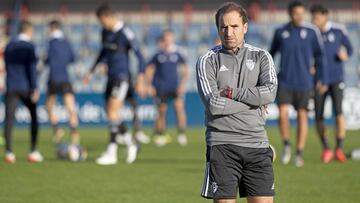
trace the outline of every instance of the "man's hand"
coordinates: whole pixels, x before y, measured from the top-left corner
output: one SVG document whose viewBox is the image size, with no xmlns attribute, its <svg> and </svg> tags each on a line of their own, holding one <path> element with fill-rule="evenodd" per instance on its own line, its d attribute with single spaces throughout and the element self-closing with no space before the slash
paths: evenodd
<svg viewBox="0 0 360 203">
<path fill-rule="evenodd" d="M 144 76 L 143 74 L 139 74 L 137 78 L 136 85 L 135 84 L 135 89 L 138 95 L 142 98 L 144 98 L 146 96 L 147 90 L 145 85 Z"/>
<path fill-rule="evenodd" d="M 310 74 L 313 76 L 315 76 L 316 72 L 316 69 L 314 65 L 313 64 L 310 68 Z"/>
<path fill-rule="evenodd" d="M 224 89 L 223 88 L 220 92 L 220 96 L 223 97 L 225 97 L 231 99 L 232 99 L 232 95 L 233 91 L 232 88 L 228 87 Z"/>
<path fill-rule="evenodd" d="M 92 78 L 92 74 L 90 73 L 88 73 L 84 76 L 83 83 L 84 84 L 86 85 L 90 83 L 88 82 L 90 82 Z"/>
<path fill-rule="evenodd" d="M 318 92 L 322 95 L 327 92 L 328 88 L 328 86 L 323 84 L 319 81 L 316 83 L 316 88 Z"/>
<path fill-rule="evenodd" d="M 341 47 L 338 52 L 337 55 L 339 59 L 343 62 L 347 61 L 349 58 L 347 51 L 344 47 Z"/>
<path fill-rule="evenodd" d="M 40 94 L 38 90 L 37 89 L 35 90 L 31 93 L 30 98 L 33 103 L 36 103 L 38 100 L 40 96 Z"/>
</svg>

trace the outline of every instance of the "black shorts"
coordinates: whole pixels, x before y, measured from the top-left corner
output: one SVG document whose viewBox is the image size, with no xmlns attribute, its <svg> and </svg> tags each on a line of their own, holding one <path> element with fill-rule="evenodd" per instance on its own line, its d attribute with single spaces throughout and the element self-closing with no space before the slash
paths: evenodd
<svg viewBox="0 0 360 203">
<path fill-rule="evenodd" d="M 304 91 L 292 90 L 287 89 L 279 86 L 277 93 L 277 98 L 276 98 L 278 105 L 285 104 L 292 104 L 296 111 L 297 110 L 303 109 L 308 110 L 308 107 L 309 101 L 313 96 L 313 92 L 312 90 L 308 91 Z"/>
<path fill-rule="evenodd" d="M 342 114 L 342 107 L 343 93 L 345 86 L 346 85 L 342 82 L 339 82 L 329 85 L 329 88 L 327 92 L 322 95 L 317 91 L 315 91 L 315 112 L 316 120 L 321 122 L 324 118 L 324 110 L 326 97 L 330 94 L 332 100 L 332 104 L 334 112 L 336 116 Z"/>
<path fill-rule="evenodd" d="M 129 82 L 126 80 L 120 80 L 116 81 L 108 81 L 106 88 L 105 95 L 105 99 L 107 102 L 110 97 L 118 99 L 121 101 L 124 101 L 128 92 L 129 86 Z"/>
<path fill-rule="evenodd" d="M 181 96 L 175 91 L 172 92 L 160 93 L 158 91 L 155 99 L 156 104 L 168 103 L 166 102 L 170 99 L 175 99 L 183 97 Z"/>
<path fill-rule="evenodd" d="M 250 148 L 227 144 L 225 145 L 216 145 L 211 147 L 207 147 L 207 159 L 205 175 L 201 196 L 210 199 L 236 199 L 237 195 L 237 191 L 241 197 L 254 196 L 275 196 L 274 187 L 274 177 L 272 165 L 273 152 L 270 147 L 268 148 Z"/>
<path fill-rule="evenodd" d="M 70 93 L 73 94 L 73 90 L 71 84 L 68 82 L 61 82 L 59 83 L 49 83 L 48 85 L 48 89 L 47 94 L 50 95 L 62 95 L 66 93 Z"/>
</svg>

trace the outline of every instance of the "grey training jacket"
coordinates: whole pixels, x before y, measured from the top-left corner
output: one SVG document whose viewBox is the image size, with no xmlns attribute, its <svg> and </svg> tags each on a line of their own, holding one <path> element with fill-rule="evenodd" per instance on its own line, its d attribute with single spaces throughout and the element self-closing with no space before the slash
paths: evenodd
<svg viewBox="0 0 360 203">
<path fill-rule="evenodd" d="M 266 51 L 247 44 L 243 45 L 236 54 L 232 51 L 224 49 L 222 45 L 214 47 L 198 59 L 196 66 L 197 82 L 198 91 L 205 107 L 206 142 L 208 146 L 223 144 L 232 144 L 245 147 L 256 148 L 264 148 L 269 146 L 268 139 L 265 128 L 265 118 L 264 105 L 270 104 L 275 100 L 277 88 L 277 78 L 273 60 L 270 54 Z M 225 97 L 220 97 L 220 91 L 228 87 L 233 88 L 232 100 Z"/>
</svg>

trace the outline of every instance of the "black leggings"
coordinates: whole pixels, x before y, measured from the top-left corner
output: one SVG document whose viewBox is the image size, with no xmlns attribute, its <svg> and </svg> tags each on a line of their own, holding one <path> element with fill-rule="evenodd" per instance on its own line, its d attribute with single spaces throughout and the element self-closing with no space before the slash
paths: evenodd
<svg viewBox="0 0 360 203">
<path fill-rule="evenodd" d="M 38 120 L 36 110 L 36 103 L 31 101 L 30 94 L 28 93 L 6 93 L 5 98 L 5 120 L 4 124 L 5 124 L 4 130 L 5 144 L 5 148 L 6 152 L 12 152 L 12 130 L 15 119 L 15 112 L 18 101 L 21 100 L 23 104 L 27 107 L 30 113 L 31 119 L 31 138 L 30 147 L 31 151 L 35 151 L 38 137 Z"/>
</svg>

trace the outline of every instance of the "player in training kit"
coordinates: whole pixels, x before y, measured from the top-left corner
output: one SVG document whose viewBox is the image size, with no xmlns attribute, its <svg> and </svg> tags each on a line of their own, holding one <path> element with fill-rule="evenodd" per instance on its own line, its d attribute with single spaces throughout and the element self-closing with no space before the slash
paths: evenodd
<svg viewBox="0 0 360 203">
<path fill-rule="evenodd" d="M 213 48 L 198 59 L 196 69 L 198 90 L 205 108 L 206 135 L 207 149 L 206 155 L 207 159 L 205 176 L 201 195 L 206 198 L 214 199 L 214 202 L 221 202 L 235 203 L 238 191 L 241 197 L 247 197 L 248 202 L 267 203 L 273 202 L 274 190 L 274 177 L 272 165 L 273 152 L 270 147 L 265 127 L 265 105 L 272 103 L 275 99 L 277 88 L 277 77 L 272 57 L 268 52 L 245 43 L 244 36 L 247 31 L 248 21 L 246 12 L 240 5 L 231 2 L 223 4 L 218 10 L 215 17 L 218 31 L 222 44 Z"/>
<path fill-rule="evenodd" d="M 139 43 L 135 40 L 135 35 L 131 29 L 122 21 L 118 20 L 113 10 L 107 6 L 101 6 L 98 9 L 96 14 L 103 28 L 102 35 L 102 41 L 103 47 L 96 61 L 89 74 L 86 75 L 85 82 L 88 82 L 96 68 L 98 63 L 103 62 L 107 64 L 108 68 L 107 75 L 109 76 L 105 93 L 106 107 L 106 111 L 109 122 L 110 140 L 106 150 L 95 162 L 101 165 L 109 165 L 117 163 L 117 151 L 118 147 L 116 141 L 116 137 L 119 133 L 120 126 L 122 122 L 120 117 L 119 112 L 123 105 L 129 86 L 129 51 L 133 50 L 136 55 L 139 62 L 139 71 L 136 82 L 136 91 L 142 98 L 145 94 L 144 77 L 145 63 L 142 55 L 140 51 Z M 127 146 L 127 154 L 126 163 L 132 163 L 135 161 L 137 155 L 138 147 L 132 138 L 131 134 L 125 133 L 124 141 Z"/>
<path fill-rule="evenodd" d="M 75 98 L 68 74 L 67 69 L 70 63 L 74 62 L 74 54 L 71 45 L 65 38 L 61 24 L 58 20 L 54 20 L 48 23 L 49 37 L 47 52 L 47 57 L 45 61 L 49 68 L 48 86 L 46 104 L 50 122 L 53 128 L 54 134 L 54 140 L 56 144 L 59 144 L 64 133 L 63 129 L 59 128 L 58 121 L 55 110 L 56 98 L 58 95 L 63 97 L 63 101 L 68 113 L 71 138 L 71 143 L 68 148 L 69 150 L 70 160 L 75 160 L 78 156 L 79 150 L 76 149 L 80 142 L 80 136 L 77 130 L 78 124 L 78 119 L 75 104 Z"/>
<path fill-rule="evenodd" d="M 27 107 L 30 113 L 31 121 L 31 135 L 30 152 L 27 158 L 31 162 L 43 162 L 43 157 L 37 149 L 38 133 L 38 121 L 36 109 L 39 93 L 37 83 L 37 73 L 36 69 L 37 59 L 35 53 L 35 45 L 31 42 L 33 35 L 33 28 L 31 23 L 27 21 L 20 22 L 19 33 L 16 39 L 11 40 L 6 46 L 5 51 L 6 84 L 5 105 L 5 121 L 4 125 L 5 147 L 5 162 L 10 163 L 16 163 L 16 158 L 12 148 L 12 130 L 15 119 L 15 112 L 18 101 L 21 100 L 23 104 Z"/>
<path fill-rule="evenodd" d="M 303 166 L 304 162 L 302 154 L 306 141 L 308 133 L 308 105 L 309 99 L 313 96 L 314 80 L 314 76 L 311 70 L 313 60 L 317 69 L 316 86 L 319 90 L 326 88 L 327 81 L 323 70 L 325 61 L 322 42 L 320 34 L 317 28 L 311 24 L 304 22 L 305 12 L 305 8 L 303 4 L 299 2 L 293 2 L 289 4 L 288 10 L 291 21 L 276 30 L 273 39 L 270 52 L 273 56 L 279 51 L 281 55 L 280 68 L 280 72 L 278 73 L 279 85 L 277 96 L 277 101 L 279 109 L 279 122 L 280 132 L 284 145 L 283 153 L 281 158 L 282 164 L 288 164 L 291 158 L 291 148 L 289 140 L 290 133 L 288 117 L 289 109 L 289 105 L 293 105 L 297 113 L 297 120 L 298 124 L 296 154 L 294 161 L 295 166 L 299 167 Z"/>
<path fill-rule="evenodd" d="M 343 64 L 353 52 L 351 44 L 345 27 L 329 21 L 328 13 L 329 13 L 328 9 L 321 5 L 314 5 L 311 9 L 313 22 L 320 30 L 324 44 L 326 57 L 327 61 L 326 72 L 328 74 L 329 80 L 328 90 L 324 93 L 317 91 L 315 93 L 315 106 L 317 130 L 323 146 L 323 152 L 321 158 L 324 164 L 328 163 L 333 159 L 334 155 L 333 151 L 331 150 L 327 141 L 326 132 L 326 128 L 324 124 L 324 108 L 325 100 L 327 95 L 331 96 L 333 106 L 336 117 L 336 143 L 335 158 L 341 162 L 346 162 L 346 157 L 342 149 L 343 142 L 346 132 L 345 119 L 342 113 L 342 109 L 343 91 L 345 87 L 344 81 Z"/>
<path fill-rule="evenodd" d="M 186 88 L 186 84 L 188 76 L 188 67 L 186 64 L 184 56 L 181 54 L 175 44 L 174 34 L 170 31 L 165 31 L 161 39 L 159 52 L 155 53 L 146 69 L 146 75 L 147 81 L 152 81 L 152 86 L 150 89 L 150 95 L 154 96 L 158 107 L 158 117 L 155 124 L 155 134 L 154 141 L 157 146 L 162 146 L 170 142 L 171 137 L 164 134 L 166 129 L 166 121 L 167 103 L 168 99 L 172 99 L 173 101 L 177 119 L 178 127 L 178 134 L 177 138 L 180 145 L 185 146 L 187 143 L 187 138 L 185 134 L 186 122 L 186 117 L 184 99 Z"/>
</svg>

